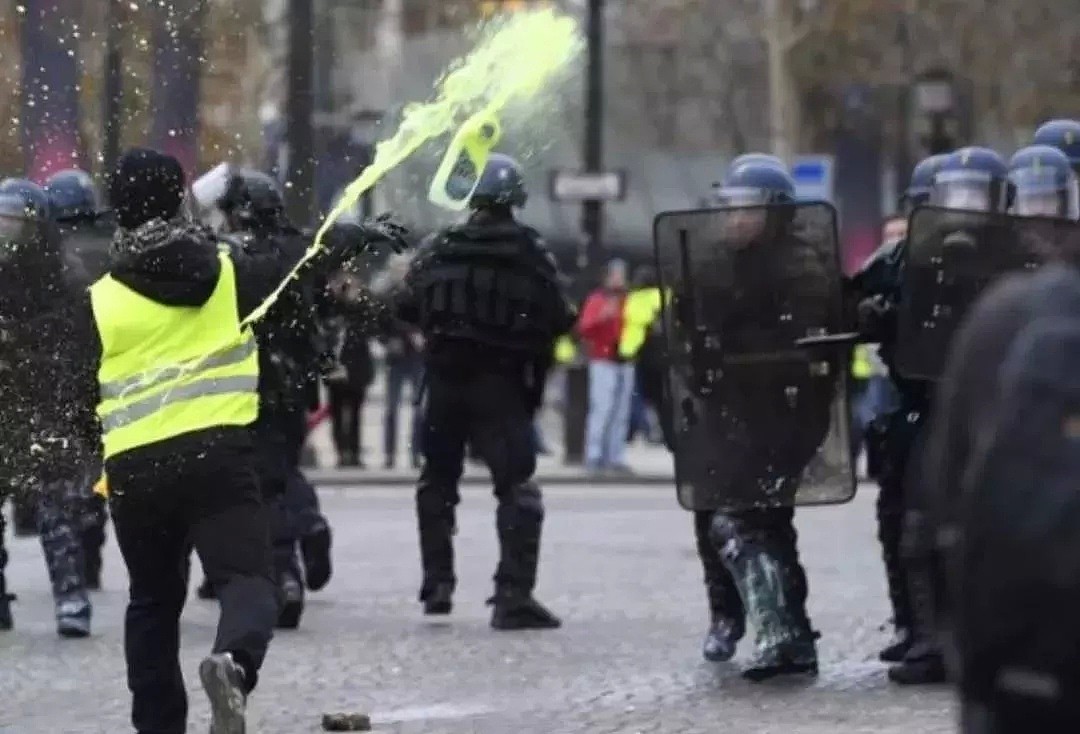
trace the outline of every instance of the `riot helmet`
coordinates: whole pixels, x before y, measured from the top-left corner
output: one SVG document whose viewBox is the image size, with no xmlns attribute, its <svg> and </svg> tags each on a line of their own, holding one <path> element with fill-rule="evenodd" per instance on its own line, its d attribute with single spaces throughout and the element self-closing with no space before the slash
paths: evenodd
<svg viewBox="0 0 1080 734">
<path fill-rule="evenodd" d="M 770 220 L 778 228 L 787 223 L 793 213 L 793 207 L 796 201 L 796 186 L 792 176 L 782 167 L 777 167 L 773 161 L 756 158 L 741 163 L 729 169 L 721 187 L 715 191 L 716 206 L 734 209 L 725 218 L 727 234 L 732 241 L 747 244 L 763 235 Z M 783 206 L 787 211 L 780 215 L 771 214 L 765 207 Z"/>
<path fill-rule="evenodd" d="M 516 160 L 506 154 L 491 153 L 469 202 L 470 209 L 484 209 L 500 207 L 511 208 L 522 208 L 526 204 L 527 196 L 522 169 Z"/>
<path fill-rule="evenodd" d="M 986 212 L 1005 212 L 1010 202 L 1010 188 L 1008 180 L 1008 167 L 999 154 L 989 148 L 972 146 L 960 149 L 951 154 L 934 175 L 928 201 L 932 205 L 952 210 Z"/>
<path fill-rule="evenodd" d="M 283 194 L 280 186 L 274 178 L 263 172 L 251 169 L 240 169 L 231 178 L 224 194 L 218 202 L 218 206 L 227 218 L 230 231 L 246 231 L 264 228 L 278 228 L 283 224 L 285 207 Z"/>
<path fill-rule="evenodd" d="M 909 183 L 900 200 L 900 211 L 906 215 L 911 213 L 915 208 L 928 202 L 935 174 L 939 171 L 949 158 L 949 154 L 936 154 L 925 158 L 918 163 L 912 171 Z"/>
<path fill-rule="evenodd" d="M 1055 119 L 1045 123 L 1036 130 L 1032 143 L 1034 145 L 1045 145 L 1056 148 L 1066 155 L 1074 171 L 1080 176 L 1080 121 L 1068 119 Z"/>
<path fill-rule="evenodd" d="M 47 238 L 50 216 L 49 196 L 44 189 L 29 180 L 8 178 L 0 183 L 0 266 L 30 263 L 36 261 L 51 261 L 51 255 L 58 254 L 49 252 Z M 28 279 L 38 276 L 25 272 Z M 49 269 L 59 269 L 59 263 L 53 263 L 57 267 Z"/>
<path fill-rule="evenodd" d="M 736 160 L 746 159 L 729 168 L 721 186 L 716 191 L 717 205 L 729 207 L 795 203 L 796 184 L 791 176 L 775 157 L 762 154 L 749 154 Z"/>
<path fill-rule="evenodd" d="M 43 188 L 28 179 L 7 178 L 0 182 L 0 195 L 7 195 L 19 197 L 23 202 L 23 206 L 34 219 L 46 220 L 52 217 L 49 195 Z"/>
<path fill-rule="evenodd" d="M 98 192 L 91 177 L 87 172 L 76 169 L 70 169 L 55 174 L 46 180 L 44 188 L 49 196 L 53 218 L 59 222 L 67 222 L 96 219 L 100 211 L 100 202 Z"/>
<path fill-rule="evenodd" d="M 1009 161 L 1008 179 L 1013 189 L 1012 213 L 1021 216 L 1041 216 L 1075 220 L 1080 218 L 1080 186 L 1066 154 L 1057 148 L 1045 145 L 1034 145 L 1019 150 Z"/>
<path fill-rule="evenodd" d="M 782 170 L 787 170 L 782 160 L 778 157 L 770 154 L 760 153 L 746 153 L 740 155 L 733 159 L 727 169 L 728 174 L 729 173 L 748 164 L 760 164 L 764 166 L 770 166 Z M 721 192 L 725 185 L 723 180 L 712 184 L 712 199 L 713 203 L 719 206 L 727 206 L 721 200 Z"/>
</svg>

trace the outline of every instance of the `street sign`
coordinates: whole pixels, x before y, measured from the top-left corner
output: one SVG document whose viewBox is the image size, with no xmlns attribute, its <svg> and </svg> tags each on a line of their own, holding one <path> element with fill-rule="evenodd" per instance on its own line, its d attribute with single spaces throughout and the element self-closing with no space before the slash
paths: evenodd
<svg viewBox="0 0 1080 734">
<path fill-rule="evenodd" d="M 561 170 L 553 170 L 550 175 L 549 194 L 552 200 L 558 202 L 613 201 L 622 201 L 626 195 L 627 179 L 625 171 L 617 171 L 592 173 Z"/>
<path fill-rule="evenodd" d="M 796 184 L 796 195 L 799 200 L 814 200 L 830 202 L 834 201 L 834 157 L 827 155 L 807 155 L 796 157 L 790 167 L 790 173 Z"/>
</svg>

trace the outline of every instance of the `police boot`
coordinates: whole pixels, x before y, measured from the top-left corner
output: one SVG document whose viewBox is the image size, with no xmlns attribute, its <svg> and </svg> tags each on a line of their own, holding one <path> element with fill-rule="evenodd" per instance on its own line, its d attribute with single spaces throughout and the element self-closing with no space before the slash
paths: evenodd
<svg viewBox="0 0 1080 734">
<path fill-rule="evenodd" d="M 7 589 L 6 580 L 4 570 L 7 560 L 7 551 L 2 547 L 0 547 L 0 631 L 5 631 L 13 629 L 13 617 L 11 607 L 11 603 L 16 599 L 15 595 L 9 593 Z M 2 542 L 3 522 L 3 518 L 0 516 L 0 542 Z"/>
<path fill-rule="evenodd" d="M 92 607 L 84 592 L 75 592 L 63 595 L 56 600 L 57 633 L 64 638 L 84 638 L 90 635 L 90 628 Z"/>
<path fill-rule="evenodd" d="M 32 493 L 17 494 L 13 502 L 13 529 L 15 537 L 34 537 L 39 533 L 36 500 L 36 495 Z"/>
<path fill-rule="evenodd" d="M 734 620 L 726 616 L 714 614 L 703 644 L 703 657 L 710 662 L 726 662 L 731 660 L 735 655 L 737 644 L 745 634 L 745 623 L 740 620 Z"/>
<path fill-rule="evenodd" d="M 937 645 L 929 642 L 917 641 L 910 648 L 901 662 L 888 670 L 888 676 L 891 681 L 900 685 L 927 685 L 944 683 L 947 679 L 944 657 Z"/>
<path fill-rule="evenodd" d="M 488 600 L 487 604 L 494 607 L 490 626 L 494 629 L 505 631 L 555 629 L 561 628 L 561 620 L 528 593 L 522 590 L 503 588 L 496 591 L 495 596 Z"/>
<path fill-rule="evenodd" d="M 561 627 L 561 620 L 531 596 L 536 580 L 544 509 L 539 487 L 529 481 L 516 486 L 500 499 L 496 517 L 500 548 L 500 561 L 494 578 L 496 593 L 488 603 L 494 607 L 491 626 L 499 630 L 552 629 Z"/>
<path fill-rule="evenodd" d="M 202 582 L 197 589 L 197 595 L 200 600 L 214 600 L 218 597 L 216 591 L 209 579 L 204 577 Z"/>
<path fill-rule="evenodd" d="M 421 591 L 421 601 L 423 605 L 424 614 L 430 616 L 445 616 L 451 614 L 453 607 L 453 596 L 454 588 L 453 584 L 445 582 L 435 584 L 430 590 Z"/>
<path fill-rule="evenodd" d="M 423 574 L 423 580 L 418 599 L 424 605 L 424 613 L 430 615 L 446 615 L 452 611 L 452 596 L 455 588 L 453 536 L 455 531 L 455 509 L 447 500 L 449 493 L 443 485 L 421 481 L 417 488 L 416 503 L 418 528 Z"/>
<path fill-rule="evenodd" d="M 804 596 L 797 587 L 795 575 L 801 572 L 790 563 L 786 563 L 768 549 L 759 531 L 755 530 L 752 537 L 744 537 L 735 521 L 728 517 L 718 516 L 714 519 L 713 530 L 724 560 L 738 588 L 748 619 L 756 630 L 755 652 L 751 663 L 742 673 L 750 681 L 761 681 L 780 675 L 817 674 L 816 635 L 811 629 L 803 608 Z"/>
<path fill-rule="evenodd" d="M 304 609 L 304 587 L 297 569 L 289 568 L 280 571 L 278 575 L 278 584 L 283 602 L 276 626 L 280 629 L 297 629 Z"/>
<path fill-rule="evenodd" d="M 900 662 L 913 644 L 913 617 L 907 579 L 901 549 L 903 522 L 902 497 L 898 496 L 903 487 L 902 482 L 890 475 L 897 471 L 887 464 L 888 470 L 883 476 L 877 504 L 878 537 L 881 544 L 889 596 L 893 612 L 894 635 L 888 645 L 878 653 L 882 662 L 893 663 Z"/>
<path fill-rule="evenodd" d="M 912 566 L 907 578 L 913 604 L 913 641 L 900 663 L 888 670 L 888 678 L 899 685 L 926 685 L 946 682 L 946 673 L 944 657 L 936 638 L 933 608 L 933 584 L 930 565 L 923 563 Z"/>
<path fill-rule="evenodd" d="M 325 518 L 320 517 L 300 540 L 300 546 L 304 569 L 304 575 L 307 586 L 311 591 L 318 591 L 324 588 L 330 580 L 332 574 L 331 553 L 331 531 Z"/>
</svg>

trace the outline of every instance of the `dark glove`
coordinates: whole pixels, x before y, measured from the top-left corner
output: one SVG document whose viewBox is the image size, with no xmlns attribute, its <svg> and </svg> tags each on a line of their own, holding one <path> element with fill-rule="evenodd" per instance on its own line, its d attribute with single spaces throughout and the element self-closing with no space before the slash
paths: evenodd
<svg viewBox="0 0 1080 734">
<path fill-rule="evenodd" d="M 860 301 L 857 307 L 857 318 L 858 330 L 862 336 L 873 341 L 880 341 L 884 339 L 884 334 L 889 331 L 895 316 L 895 310 L 893 306 L 884 296 L 879 294 Z"/>
<path fill-rule="evenodd" d="M 406 238 L 409 233 L 407 228 L 394 220 L 390 214 L 383 214 L 376 218 L 363 221 L 358 227 L 367 245 L 386 243 L 396 252 L 401 253 L 410 247 Z"/>
</svg>

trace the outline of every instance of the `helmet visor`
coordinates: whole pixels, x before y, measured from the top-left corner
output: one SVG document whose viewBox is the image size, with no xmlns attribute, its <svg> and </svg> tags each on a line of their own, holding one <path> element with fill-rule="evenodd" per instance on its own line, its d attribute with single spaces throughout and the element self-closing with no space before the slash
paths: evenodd
<svg viewBox="0 0 1080 734">
<path fill-rule="evenodd" d="M 716 188 L 714 192 L 714 200 L 716 205 L 720 207 L 747 207 L 764 205 L 768 203 L 769 196 L 767 191 L 763 189 L 750 187 L 721 187 Z"/>
<path fill-rule="evenodd" d="M 941 172 L 937 176 L 931 190 L 930 201 L 932 205 L 948 209 L 967 211 L 988 212 L 1000 210 L 998 187 L 989 173 L 982 171 L 963 170 Z"/>
<path fill-rule="evenodd" d="M 1080 193 L 1075 177 L 1070 175 L 1064 181 L 1061 172 L 1048 169 L 1038 169 L 1030 168 L 1011 172 L 1009 177 L 1015 188 L 1015 198 L 1011 212 L 1019 216 L 1037 216 L 1076 219 L 1080 213 Z"/>
</svg>

